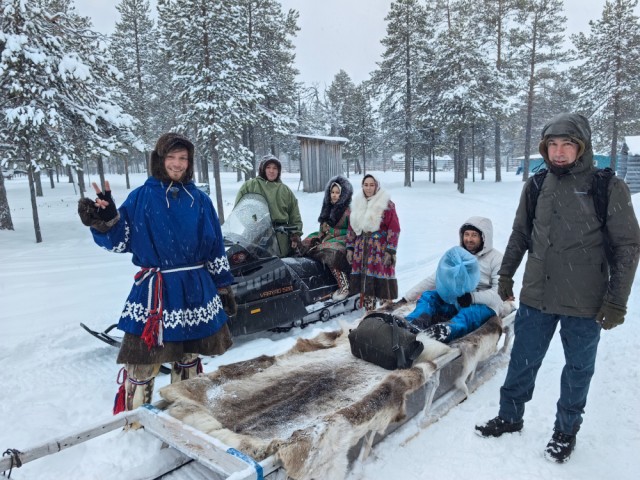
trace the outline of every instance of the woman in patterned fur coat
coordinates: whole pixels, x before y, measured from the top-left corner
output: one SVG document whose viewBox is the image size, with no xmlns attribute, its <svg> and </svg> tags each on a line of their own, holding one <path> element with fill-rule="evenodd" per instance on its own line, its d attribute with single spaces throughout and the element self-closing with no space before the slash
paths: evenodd
<svg viewBox="0 0 640 480">
<path fill-rule="evenodd" d="M 347 256 L 351 265 L 350 294 L 361 294 L 361 303 L 367 312 L 376 309 L 378 298 L 382 303 L 394 300 L 398 293 L 395 271 L 396 253 L 400 231 L 400 226 L 394 203 L 390 199 L 389 194 L 381 188 L 377 179 L 368 173 L 362 180 L 362 192 L 354 198 L 352 204 L 349 229 L 347 237 Z"/>
<path fill-rule="evenodd" d="M 194 376 L 201 370 L 199 354 L 216 355 L 224 353 L 232 344 L 226 309 L 231 316 L 235 313 L 235 303 L 230 285 L 233 281 L 226 255 L 218 217 L 210 198 L 196 187 L 193 180 L 194 146 L 187 138 L 175 133 L 167 133 L 160 137 L 151 156 L 151 177 L 132 192 L 117 210 L 107 181 L 104 192 L 94 183 L 97 196 L 96 200 L 82 199 L 79 204 L 79 214 L 83 223 L 90 227 L 95 243 L 109 251 L 132 254 L 132 261 L 139 269 L 119 320 L 118 328 L 125 332 L 117 362 L 125 365 L 117 379 L 121 385 L 114 407 L 114 414 L 151 402 L 154 380 L 162 363 L 172 362 L 172 383 Z"/>
</svg>

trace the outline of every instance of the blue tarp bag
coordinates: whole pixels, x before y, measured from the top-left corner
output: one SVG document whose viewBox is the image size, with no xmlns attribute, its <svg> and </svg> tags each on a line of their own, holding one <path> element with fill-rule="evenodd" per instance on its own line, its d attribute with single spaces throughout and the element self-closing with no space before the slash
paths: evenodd
<svg viewBox="0 0 640 480">
<path fill-rule="evenodd" d="M 456 304 L 458 297 L 464 294 L 475 290 L 480 280 L 480 271 L 477 259 L 475 256 L 460 246 L 456 246 L 446 251 L 439 263 L 436 272 L 436 290 L 439 296 L 446 302 L 450 304 Z"/>
</svg>

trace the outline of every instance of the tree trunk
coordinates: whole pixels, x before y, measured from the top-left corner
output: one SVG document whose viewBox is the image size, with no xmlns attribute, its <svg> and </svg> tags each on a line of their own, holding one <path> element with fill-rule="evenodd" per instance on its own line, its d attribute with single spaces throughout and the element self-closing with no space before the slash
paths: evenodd
<svg viewBox="0 0 640 480">
<path fill-rule="evenodd" d="M 532 119 L 533 105 L 535 93 L 535 75 L 536 57 L 537 35 L 537 17 L 533 24 L 532 39 L 532 47 L 530 61 L 529 84 L 527 99 L 527 114 L 525 132 L 524 155 L 524 161 L 522 179 L 524 181 L 528 180 L 529 172 L 531 141 Z"/>
<path fill-rule="evenodd" d="M 501 182 L 501 126 L 499 122 L 496 122 L 495 127 L 494 147 L 495 151 L 495 182 Z"/>
<path fill-rule="evenodd" d="M 131 187 L 130 182 L 129 167 L 128 156 L 126 153 L 123 157 L 123 163 L 125 172 L 126 188 L 128 191 Z M 146 152 L 145 154 L 145 159 L 146 157 Z"/>
<path fill-rule="evenodd" d="M 50 182 L 51 189 L 55 189 L 55 185 L 53 175 L 53 170 L 52 168 L 48 168 L 47 170 Z"/>
<path fill-rule="evenodd" d="M 27 152 L 28 161 L 27 162 L 28 167 L 27 168 L 29 185 L 30 189 L 30 196 L 32 209 L 32 213 L 35 235 L 36 239 L 36 243 L 42 243 L 42 237 L 38 214 L 36 196 L 36 188 L 35 181 L 34 170 L 30 163 L 30 154 L 31 153 Z"/>
<path fill-rule="evenodd" d="M 84 198 L 86 190 L 85 186 L 83 170 L 81 169 L 76 169 L 76 171 L 78 179 L 78 185 L 80 193 L 80 198 Z"/>
<path fill-rule="evenodd" d="M 67 165 L 65 168 L 67 176 L 68 176 L 68 183 L 74 184 L 73 173 L 71 167 L 71 165 Z"/>
<path fill-rule="evenodd" d="M 98 156 L 96 162 L 97 169 L 100 183 L 101 190 L 104 192 L 106 190 L 105 185 L 105 180 L 104 163 L 103 158 L 102 156 Z"/>
<path fill-rule="evenodd" d="M 214 133 L 211 138 L 211 144 L 212 158 L 214 179 L 216 195 L 217 212 L 221 224 L 225 223 L 224 222 L 224 211 L 221 188 L 220 169 L 220 164 L 219 157 L 216 146 L 217 146 L 217 139 Z"/>
<path fill-rule="evenodd" d="M 14 230 L 6 191 L 5 184 L 4 176 L 0 173 L 0 230 Z"/>
<path fill-rule="evenodd" d="M 464 168 L 466 156 L 465 150 L 464 133 L 463 131 L 460 131 L 458 138 L 458 153 L 459 157 L 458 178 L 458 190 L 460 193 L 464 193 L 465 187 L 465 168 Z"/>
<path fill-rule="evenodd" d="M 41 179 L 41 173 L 40 171 L 34 172 L 36 171 L 32 172 L 32 178 L 34 181 L 36 196 L 39 197 L 43 197 L 43 191 Z"/>
<path fill-rule="evenodd" d="M 404 140 L 405 144 L 405 172 L 404 187 L 411 187 L 410 165 L 412 153 L 411 148 L 412 105 L 411 74 L 410 64 L 411 58 L 411 51 L 409 37 L 407 34 L 405 42 L 405 60 L 406 82 L 405 103 L 404 108 L 405 112 L 405 133 L 404 131 L 405 136 Z M 407 17 L 409 14 L 407 10 Z"/>
</svg>

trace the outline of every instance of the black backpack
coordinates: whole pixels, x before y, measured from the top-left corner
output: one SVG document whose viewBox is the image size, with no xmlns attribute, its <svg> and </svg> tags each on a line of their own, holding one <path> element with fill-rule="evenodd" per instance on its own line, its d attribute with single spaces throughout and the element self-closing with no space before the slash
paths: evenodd
<svg viewBox="0 0 640 480">
<path fill-rule="evenodd" d="M 410 368 L 417 357 L 422 353 L 424 345 L 416 339 L 417 329 L 403 319 L 386 312 L 371 312 L 359 323 L 357 327 L 349 332 L 348 336 L 352 354 L 357 357 L 389 370 Z"/>
</svg>

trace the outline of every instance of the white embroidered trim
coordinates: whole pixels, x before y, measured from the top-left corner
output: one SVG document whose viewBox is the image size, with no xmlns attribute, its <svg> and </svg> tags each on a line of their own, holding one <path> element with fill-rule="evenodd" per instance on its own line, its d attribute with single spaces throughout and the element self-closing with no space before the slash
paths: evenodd
<svg viewBox="0 0 640 480">
<path fill-rule="evenodd" d="M 170 311 L 165 310 L 163 316 L 163 325 L 165 330 L 172 329 L 196 326 L 201 324 L 205 324 L 212 320 L 223 308 L 221 298 L 217 295 L 205 306 L 193 309 L 182 309 Z M 149 314 L 149 310 L 146 305 L 139 303 L 126 302 L 124 309 L 121 315 L 121 319 L 129 318 L 135 322 L 146 323 Z"/>
<path fill-rule="evenodd" d="M 130 228 L 127 222 L 125 222 L 125 231 L 124 240 L 115 245 L 110 251 L 113 252 L 117 253 L 121 253 L 125 252 L 129 243 L 130 237 Z"/>
<path fill-rule="evenodd" d="M 226 254 L 224 257 L 220 257 L 216 258 L 212 261 L 208 261 L 206 264 L 208 272 L 214 275 L 220 274 L 222 272 L 226 271 L 230 271 L 230 266 L 228 262 L 228 257 L 227 259 Z"/>
</svg>

